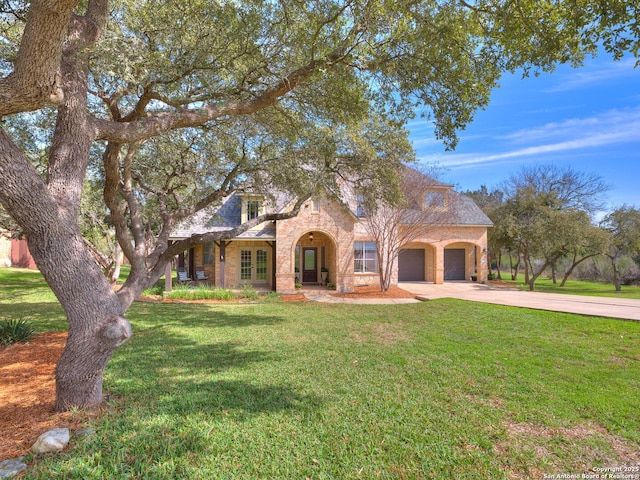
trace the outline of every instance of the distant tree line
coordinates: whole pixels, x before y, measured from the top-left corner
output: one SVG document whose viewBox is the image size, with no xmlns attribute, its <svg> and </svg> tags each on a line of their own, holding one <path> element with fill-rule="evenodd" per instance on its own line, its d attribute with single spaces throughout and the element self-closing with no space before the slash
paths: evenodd
<svg viewBox="0 0 640 480">
<path fill-rule="evenodd" d="M 537 165 L 521 169 L 491 191 L 484 185 L 477 190 L 465 192 L 473 198 L 494 223 L 488 234 L 488 249 L 490 273 L 500 279 L 504 271 L 509 271 L 512 279 L 522 272 L 530 290 L 534 291 L 536 280 L 547 271 L 554 282 L 564 286 L 569 277 L 610 282 L 619 292 L 623 283 L 640 282 L 640 209 L 634 206 L 622 205 L 606 212 L 605 195 L 610 188 L 599 176 L 553 165 Z"/>
</svg>

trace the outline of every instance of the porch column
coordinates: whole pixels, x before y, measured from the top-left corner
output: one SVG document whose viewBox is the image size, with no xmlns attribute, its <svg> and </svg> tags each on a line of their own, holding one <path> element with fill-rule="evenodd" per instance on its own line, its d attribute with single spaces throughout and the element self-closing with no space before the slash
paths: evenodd
<svg viewBox="0 0 640 480">
<path fill-rule="evenodd" d="M 220 255 L 219 254 L 220 268 L 220 282 L 219 286 L 224 289 L 225 287 L 226 269 L 225 265 L 226 261 L 226 246 L 227 242 L 222 239 L 219 243 Z"/>
<path fill-rule="evenodd" d="M 266 242 L 271 248 L 271 286 L 273 291 L 276 291 L 276 254 L 275 241 L 268 241 Z"/>
<path fill-rule="evenodd" d="M 478 249 L 477 262 L 478 282 L 487 283 L 488 278 L 487 257 L 487 252 L 486 248 L 476 247 Z"/>
<path fill-rule="evenodd" d="M 168 261 L 165 267 L 165 285 L 164 290 L 169 293 L 172 289 L 172 261 Z"/>
<path fill-rule="evenodd" d="M 434 249 L 434 284 L 444 284 L 444 247 L 441 245 L 436 245 Z"/>
<path fill-rule="evenodd" d="M 195 280 L 195 248 L 192 246 L 189 250 L 188 258 L 189 262 L 189 270 L 188 272 L 190 277 Z"/>
</svg>

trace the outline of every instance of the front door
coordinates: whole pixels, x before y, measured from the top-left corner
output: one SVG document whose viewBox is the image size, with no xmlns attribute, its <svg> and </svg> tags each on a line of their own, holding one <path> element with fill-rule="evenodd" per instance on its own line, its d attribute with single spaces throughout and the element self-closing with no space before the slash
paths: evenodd
<svg viewBox="0 0 640 480">
<path fill-rule="evenodd" d="M 303 283 L 314 283 L 318 281 L 317 276 L 317 247 L 303 247 Z"/>
<path fill-rule="evenodd" d="M 255 247 L 257 248 L 242 248 L 240 251 L 240 283 L 249 283 L 255 285 L 262 285 L 267 284 L 268 276 L 268 253 L 266 249 Z"/>
</svg>

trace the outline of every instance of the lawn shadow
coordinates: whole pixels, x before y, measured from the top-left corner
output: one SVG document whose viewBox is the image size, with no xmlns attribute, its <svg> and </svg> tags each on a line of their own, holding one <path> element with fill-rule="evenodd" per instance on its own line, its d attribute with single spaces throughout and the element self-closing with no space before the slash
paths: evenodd
<svg viewBox="0 0 640 480">
<path fill-rule="evenodd" d="M 282 358 L 278 352 L 262 349 L 237 339 L 231 340 L 215 336 L 203 338 L 197 332 L 180 330 L 192 327 L 199 328 L 206 327 L 268 325 L 284 321 L 277 317 L 250 316 L 209 310 L 216 315 L 215 324 L 204 318 L 183 317 L 164 324 L 134 332 L 133 338 L 116 352 L 107 367 L 105 389 L 118 396 L 123 395 L 137 404 L 148 404 L 148 408 L 168 413 L 222 412 L 229 410 L 238 411 L 245 415 L 268 411 L 292 409 L 301 404 L 317 404 L 317 399 L 298 395 L 291 387 L 284 385 L 269 385 L 269 379 L 257 374 L 255 381 L 229 380 L 228 374 L 241 376 L 256 363 L 277 363 Z M 227 378 L 221 379 L 222 373 Z"/>
<path fill-rule="evenodd" d="M 37 332 L 56 331 L 66 331 L 68 327 L 64 311 L 59 303 L 55 300 L 50 302 L 32 302 L 6 303 L 0 302 L 0 319 L 16 318 L 25 318 L 29 319 Z"/>
<path fill-rule="evenodd" d="M 209 328 L 242 327 L 269 325 L 277 325 L 287 320 L 283 317 L 266 315 L 262 313 L 258 314 L 250 310 L 253 306 L 243 305 L 234 306 L 235 311 L 230 314 L 228 305 L 219 306 L 214 304 L 180 304 L 176 303 L 168 304 L 150 304 L 136 303 L 126 314 L 135 328 L 135 324 L 152 329 L 165 327 L 169 325 L 181 325 L 185 327 L 205 327 Z"/>
</svg>

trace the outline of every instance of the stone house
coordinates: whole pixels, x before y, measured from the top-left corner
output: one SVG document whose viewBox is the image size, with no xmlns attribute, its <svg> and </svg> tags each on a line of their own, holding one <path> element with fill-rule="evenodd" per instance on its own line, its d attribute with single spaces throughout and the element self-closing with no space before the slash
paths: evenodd
<svg viewBox="0 0 640 480">
<path fill-rule="evenodd" d="M 0 231 L 0 267 L 8 267 L 10 266 L 33 269 L 37 269 L 35 262 L 30 253 L 26 238 L 11 238 L 9 233 Z"/>
<path fill-rule="evenodd" d="M 230 240 L 201 244 L 180 255 L 177 261 L 177 268 L 186 270 L 193 279 L 197 270 L 203 271 L 207 278 L 207 283 L 225 288 L 233 288 L 248 284 L 285 293 L 295 293 L 295 285 L 328 285 L 340 292 L 352 292 L 355 286 L 379 284 L 375 243 L 368 233 L 356 199 L 352 199 L 344 204 L 324 196 L 307 200 L 296 217 L 275 222 L 266 222 L 245 232 Z M 392 285 L 405 281 L 421 281 L 439 284 L 446 281 L 475 279 L 486 282 L 487 274 L 486 256 L 487 240 L 487 228 L 493 224 L 471 199 L 454 191 L 451 185 L 433 181 L 433 193 L 447 199 L 447 222 L 427 228 L 422 236 L 403 248 L 392 276 Z M 171 239 L 178 240 L 208 232 L 229 230 L 267 211 L 285 211 L 289 204 L 280 198 L 270 203 L 265 199 L 250 193 L 237 192 L 229 196 L 217 210 L 201 211 L 181 224 L 173 233 Z"/>
</svg>

